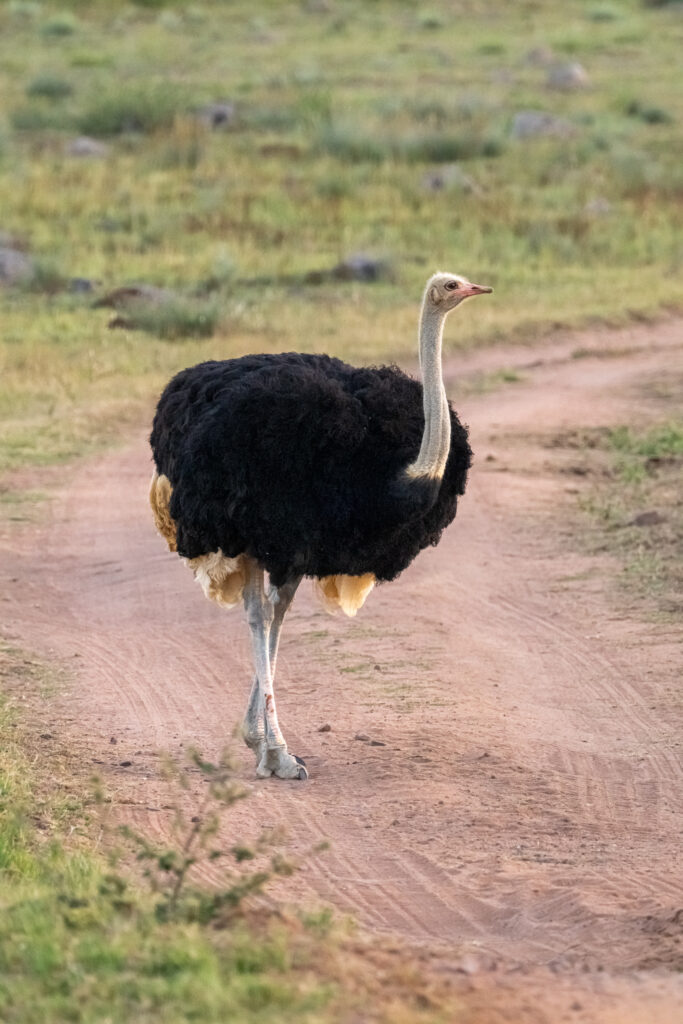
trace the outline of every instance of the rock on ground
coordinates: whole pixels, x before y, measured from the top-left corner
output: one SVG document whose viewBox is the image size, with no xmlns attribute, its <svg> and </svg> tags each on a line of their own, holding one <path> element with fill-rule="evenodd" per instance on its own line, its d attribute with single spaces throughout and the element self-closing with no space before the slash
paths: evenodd
<svg viewBox="0 0 683 1024">
<path fill-rule="evenodd" d="M 84 158 L 102 158 L 108 155 L 110 148 L 107 144 L 86 136 L 81 136 L 72 140 L 66 144 L 65 151 L 68 156 Z"/>
<path fill-rule="evenodd" d="M 576 126 L 570 121 L 564 118 L 557 117 L 545 111 L 531 110 L 525 110 L 519 112 L 514 116 L 509 135 L 514 139 L 523 140 L 536 137 L 550 137 L 567 138 L 576 133 Z"/>
<path fill-rule="evenodd" d="M 589 85 L 589 78 L 587 73 L 583 66 L 577 62 L 568 62 L 568 63 L 556 65 L 550 68 L 547 76 L 546 83 L 549 88 L 566 91 L 570 91 L 583 88 Z"/>
<path fill-rule="evenodd" d="M 35 272 L 35 265 L 33 260 L 27 255 L 12 248 L 0 248 L 0 284 L 19 284 L 30 280 Z"/>
</svg>

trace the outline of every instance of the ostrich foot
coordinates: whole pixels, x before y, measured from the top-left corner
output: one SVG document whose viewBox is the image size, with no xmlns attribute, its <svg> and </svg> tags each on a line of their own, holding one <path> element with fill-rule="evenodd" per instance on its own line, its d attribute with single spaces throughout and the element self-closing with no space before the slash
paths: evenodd
<svg viewBox="0 0 683 1024">
<path fill-rule="evenodd" d="M 265 778 L 274 775 L 283 779 L 293 779 L 304 780 L 309 777 L 303 760 L 295 755 L 289 753 L 285 744 L 269 747 L 262 740 L 262 745 L 259 749 L 260 757 L 256 770 L 257 777 Z"/>
<path fill-rule="evenodd" d="M 289 753 L 285 744 L 267 746 L 263 731 L 256 728 L 250 728 L 250 723 L 245 722 L 242 728 L 242 736 L 246 745 L 257 754 L 257 775 L 263 778 L 273 775 L 286 779 L 306 779 L 308 775 L 303 759 Z"/>
</svg>

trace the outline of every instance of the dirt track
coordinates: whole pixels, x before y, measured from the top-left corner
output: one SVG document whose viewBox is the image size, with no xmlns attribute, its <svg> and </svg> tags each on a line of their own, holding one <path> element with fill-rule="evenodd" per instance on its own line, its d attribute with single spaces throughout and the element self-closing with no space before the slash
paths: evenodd
<svg viewBox="0 0 683 1024">
<path fill-rule="evenodd" d="M 329 618 L 304 585 L 285 626 L 276 683 L 282 725 L 291 750 L 305 757 L 312 777 L 306 784 L 254 780 L 256 794 L 237 813 L 242 831 L 285 822 L 295 850 L 327 838 L 332 844 L 289 883 L 285 895 L 352 911 L 366 927 L 435 949 L 435 970 L 451 971 L 481 1008 L 477 1020 L 674 1023 L 683 1004 L 682 890 L 680 852 L 682 779 L 680 725 L 681 634 L 633 619 L 607 592 L 608 563 L 582 554 L 570 534 L 576 518 L 576 481 L 543 443 L 555 431 L 632 420 L 653 410 L 637 385 L 667 368 L 683 366 L 683 328 L 674 324 L 558 341 L 542 349 L 492 350 L 448 364 L 451 379 L 499 367 L 523 366 L 524 381 L 483 396 L 464 390 L 457 405 L 470 425 L 477 462 L 457 519 L 438 548 L 424 553 L 397 583 L 377 589 L 355 621 Z M 7 533 L 1 573 L 14 598 L 12 632 L 23 646 L 62 659 L 74 667 L 73 681 L 52 710 L 51 731 L 79 748 L 88 771 L 94 762 L 136 823 L 162 831 L 168 824 L 155 799 L 157 750 L 193 744 L 212 757 L 230 736 L 246 702 L 250 671 L 244 616 L 220 611 L 202 598 L 189 573 L 155 535 L 145 502 L 150 464 L 143 436 L 132 447 L 82 465 L 69 477 L 43 526 Z M 246 780 L 252 780 L 251 754 L 240 750 Z M 576 347 L 597 352 L 572 360 Z"/>
</svg>

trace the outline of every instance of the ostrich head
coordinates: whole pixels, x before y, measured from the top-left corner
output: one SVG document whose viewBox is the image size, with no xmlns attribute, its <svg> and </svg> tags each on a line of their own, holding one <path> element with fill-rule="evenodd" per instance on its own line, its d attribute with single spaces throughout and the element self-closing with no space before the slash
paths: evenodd
<svg viewBox="0 0 683 1024">
<path fill-rule="evenodd" d="M 427 283 L 425 294 L 425 305 L 430 306 L 444 314 L 451 311 L 465 299 L 472 296 L 489 293 L 493 291 L 491 287 L 474 284 L 462 276 L 442 272 L 438 272 L 431 277 Z"/>
</svg>

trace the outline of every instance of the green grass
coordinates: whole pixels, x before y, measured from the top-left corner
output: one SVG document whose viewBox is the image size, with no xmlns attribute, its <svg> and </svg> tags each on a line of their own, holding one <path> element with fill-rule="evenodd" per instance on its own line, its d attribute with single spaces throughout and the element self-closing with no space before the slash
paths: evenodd
<svg viewBox="0 0 683 1024">
<path fill-rule="evenodd" d="M 608 446 L 616 451 L 640 464 L 642 459 L 649 460 L 661 460 L 683 455 L 683 422 L 669 421 L 643 431 L 637 431 L 630 427 L 624 426 L 610 430 L 608 437 Z"/>
<path fill-rule="evenodd" d="M 597 549 L 610 551 L 616 555 L 621 566 L 620 579 L 632 596 L 645 601 L 665 615 L 678 619 L 683 609 L 683 511 L 680 500 L 680 481 L 683 470 L 683 419 L 672 417 L 648 427 L 620 426 L 589 437 L 586 453 L 592 470 L 590 491 L 581 495 L 580 502 L 596 524 L 592 541 Z"/>
<path fill-rule="evenodd" d="M 187 105 L 180 90 L 175 84 L 145 82 L 140 84 L 114 88 L 93 96 L 76 121 L 78 129 L 85 134 L 106 137 L 128 132 L 149 133 L 171 128 L 175 118 Z"/>
<path fill-rule="evenodd" d="M 494 297 L 466 307 L 447 327 L 447 348 L 537 338 L 558 326 L 615 323 L 683 307 L 680 134 L 683 107 L 676 74 L 683 29 L 675 4 L 651 9 L 638 1 L 543 3 L 534 6 L 477 0 L 468 6 L 466 32 L 448 0 L 438 0 L 423 11 L 399 2 L 343 0 L 328 9 L 270 0 L 257 12 L 242 1 L 200 3 L 0 3 L 0 228 L 25 240 L 32 255 L 55 271 L 27 293 L 0 287 L 0 466 L 62 458 L 93 447 L 83 422 L 92 420 L 94 437 L 116 434 L 121 405 L 141 411 L 173 372 L 193 361 L 251 351 L 322 350 L 362 363 L 414 356 L 416 312 L 424 279 L 435 268 L 451 268 L 496 286 Z M 209 293 L 220 313 L 204 331 L 195 319 L 148 323 L 146 333 L 111 332 L 90 297 L 68 294 L 71 277 L 86 277 L 106 288 L 140 280 L 168 287 L 190 302 Z M 392 264 L 393 278 L 369 285 L 347 282 L 305 284 L 308 272 L 328 269 L 353 252 L 375 254 Z M 526 61 L 529 50 L 540 45 L 585 64 L 591 87 L 571 94 L 546 89 L 545 70 Z M 576 125 L 568 139 L 513 140 L 509 129 L 516 112 L 541 108 Z M 424 173 L 445 161 L 461 163 L 476 192 L 429 191 Z M 195 115 L 203 104 L 219 99 L 235 103 L 236 117 L 227 130 L 211 132 Z M 84 132 L 108 139 L 109 155 L 91 159 L 66 156 L 67 141 Z M 606 213 L 590 212 L 595 199 L 607 201 Z"/>
<path fill-rule="evenodd" d="M 26 95 L 30 97 L 43 97 L 52 100 L 58 100 L 63 98 L 72 94 L 73 88 L 71 84 L 63 77 L 46 73 L 39 75 L 30 82 L 26 88 Z"/>
<path fill-rule="evenodd" d="M 129 328 L 145 331 L 165 340 L 171 340 L 212 337 L 215 332 L 220 318 L 220 309 L 216 303 L 209 300 L 199 301 L 176 296 L 168 301 L 156 304 L 137 301 L 127 305 L 123 311 L 121 318 Z"/>
</svg>

